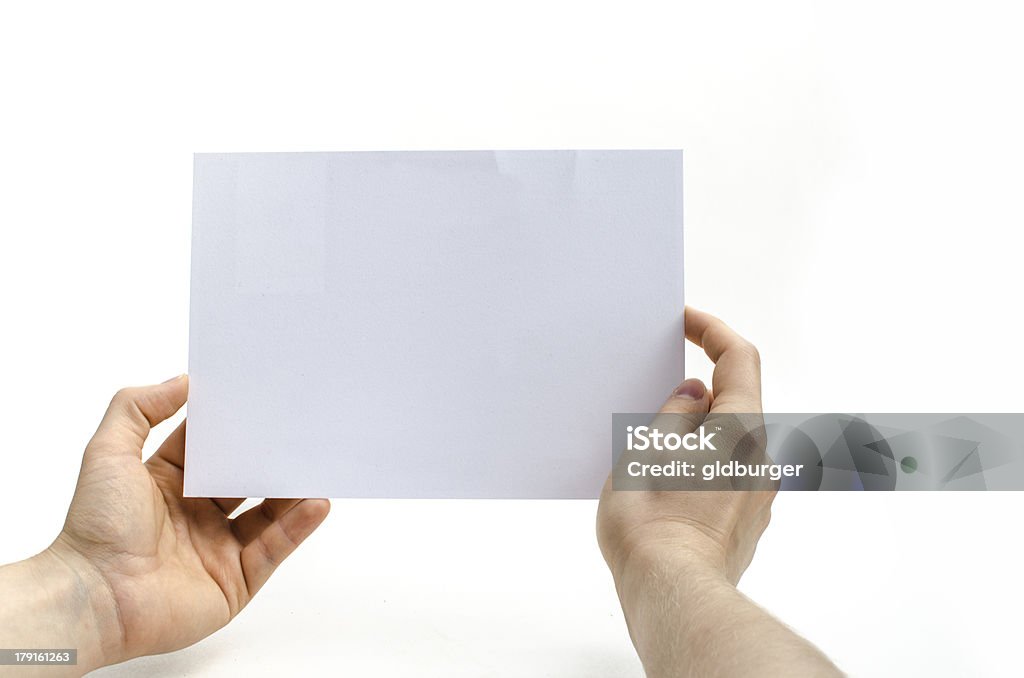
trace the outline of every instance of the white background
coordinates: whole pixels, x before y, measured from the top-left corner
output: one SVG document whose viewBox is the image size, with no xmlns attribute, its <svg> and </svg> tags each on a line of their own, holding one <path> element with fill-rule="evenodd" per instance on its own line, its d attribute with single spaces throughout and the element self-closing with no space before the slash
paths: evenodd
<svg viewBox="0 0 1024 678">
<path fill-rule="evenodd" d="M 0 12 L 0 281 L 3 285 L 0 510 L 0 561 L 23 558 L 46 546 L 59 529 L 74 485 L 81 450 L 116 387 L 170 378 L 186 366 L 191 155 L 195 151 L 389 149 L 679 147 L 686 149 L 686 293 L 693 304 L 718 314 L 758 344 L 764 357 L 765 407 L 783 411 L 1021 411 L 1020 267 L 1024 141 L 1019 10 L 1010 2 L 704 3 L 437 2 L 426 3 L 173 3 L 158 11 L 136 3 L 7 3 Z M 232 625 L 192 649 L 107 670 L 106 676 L 282 675 L 295 666 L 369 676 L 640 676 L 594 537 L 594 503 L 336 501 L 331 517 Z M 1020 676 L 1017 651 L 1023 595 L 1019 517 L 1024 495 L 994 494 L 783 495 L 742 590 L 812 639 L 852 675 Z M 706 362 L 690 351 L 690 376 L 710 376 Z"/>
</svg>

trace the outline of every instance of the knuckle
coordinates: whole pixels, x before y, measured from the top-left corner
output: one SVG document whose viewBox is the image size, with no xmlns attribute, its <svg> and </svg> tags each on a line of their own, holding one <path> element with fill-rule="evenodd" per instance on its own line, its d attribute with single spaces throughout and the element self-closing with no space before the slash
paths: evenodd
<svg viewBox="0 0 1024 678">
<path fill-rule="evenodd" d="M 256 542 L 260 555 L 265 562 L 275 567 L 280 564 L 280 560 L 270 547 L 270 546 L 263 538 L 257 538 Z"/>
<path fill-rule="evenodd" d="M 740 349 L 744 356 L 748 358 L 751 362 L 759 368 L 761 364 L 761 357 L 758 348 L 752 343 L 746 340 L 744 340 L 740 347 Z"/>
<path fill-rule="evenodd" d="M 136 390 L 132 387 L 124 387 L 117 390 L 111 400 L 111 405 L 115 405 L 122 406 L 134 401 L 136 394 Z"/>
<path fill-rule="evenodd" d="M 293 527 L 286 525 L 281 525 L 281 530 L 284 542 L 289 551 L 293 550 L 298 547 L 302 540 L 299 537 L 294 531 Z"/>
</svg>

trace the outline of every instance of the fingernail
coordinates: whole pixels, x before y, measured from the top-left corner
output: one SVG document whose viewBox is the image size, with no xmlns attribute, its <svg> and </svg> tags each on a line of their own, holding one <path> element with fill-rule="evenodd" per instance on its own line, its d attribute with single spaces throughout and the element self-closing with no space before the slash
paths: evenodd
<svg viewBox="0 0 1024 678">
<path fill-rule="evenodd" d="M 697 379 L 691 379 L 683 382 L 676 388 L 673 394 L 676 397 L 686 399 L 698 400 L 703 398 L 705 394 L 705 387 L 701 381 Z"/>
<path fill-rule="evenodd" d="M 180 379 L 184 376 L 183 374 L 179 374 L 175 376 L 162 382 L 164 384 L 170 383 Z"/>
</svg>

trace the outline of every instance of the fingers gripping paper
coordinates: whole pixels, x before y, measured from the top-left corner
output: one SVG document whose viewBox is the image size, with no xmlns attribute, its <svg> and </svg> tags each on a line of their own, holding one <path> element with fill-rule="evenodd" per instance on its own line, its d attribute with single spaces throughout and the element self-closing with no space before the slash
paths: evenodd
<svg viewBox="0 0 1024 678">
<path fill-rule="evenodd" d="M 610 467 L 611 413 L 655 411 L 683 376 L 682 155 L 679 151 L 498 151 L 202 154 L 195 156 L 188 418 L 185 487 L 188 496 L 596 498 Z"/>
</svg>

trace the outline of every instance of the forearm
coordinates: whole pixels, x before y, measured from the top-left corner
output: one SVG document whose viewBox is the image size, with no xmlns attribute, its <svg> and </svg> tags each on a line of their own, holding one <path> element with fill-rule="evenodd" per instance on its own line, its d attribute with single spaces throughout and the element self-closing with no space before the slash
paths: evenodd
<svg viewBox="0 0 1024 678">
<path fill-rule="evenodd" d="M 0 648 L 15 649 L 77 649 L 77 664 L 73 666 L 39 666 L 0 667 L 0 674 L 18 676 L 78 676 L 105 664 L 104 645 L 110 643 L 110 620 L 107 612 L 98 613 L 98 602 L 104 594 L 102 582 L 91 581 L 89 571 L 82 572 L 50 548 L 32 558 L 0 567 Z"/>
<path fill-rule="evenodd" d="M 820 651 L 748 599 L 714 569 L 694 562 L 672 557 L 648 556 L 631 563 L 615 578 L 630 633 L 649 678 L 678 678 L 694 676 L 713 678 L 792 676 L 830 677 L 843 675 Z"/>
</svg>

